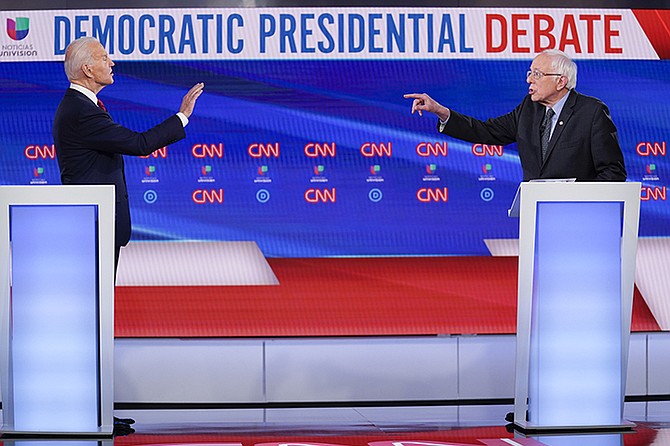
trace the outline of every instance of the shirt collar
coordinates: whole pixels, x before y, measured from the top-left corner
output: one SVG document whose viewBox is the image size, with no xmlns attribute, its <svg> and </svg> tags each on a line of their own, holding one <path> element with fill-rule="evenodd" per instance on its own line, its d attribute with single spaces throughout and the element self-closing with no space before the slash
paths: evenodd
<svg viewBox="0 0 670 446">
<path fill-rule="evenodd" d="M 80 85 L 73 83 L 71 83 L 69 88 L 70 88 L 79 92 L 83 94 L 90 99 L 93 103 L 97 105 L 98 101 L 96 94 L 90 90 Z"/>
<path fill-rule="evenodd" d="M 555 117 L 561 116 L 560 115 L 565 104 L 570 94 L 570 92 L 567 93 L 569 94 L 564 95 L 558 102 L 551 107 L 546 107 L 548 108 L 552 108 L 555 113 Z"/>
</svg>

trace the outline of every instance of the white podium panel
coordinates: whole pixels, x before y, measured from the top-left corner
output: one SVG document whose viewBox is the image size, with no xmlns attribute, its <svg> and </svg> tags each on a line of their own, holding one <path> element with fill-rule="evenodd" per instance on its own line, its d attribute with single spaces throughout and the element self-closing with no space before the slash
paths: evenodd
<svg viewBox="0 0 670 446">
<path fill-rule="evenodd" d="M 526 431 L 559 430 L 587 430 L 627 429 L 632 426 L 622 419 L 628 356 L 639 211 L 640 183 L 561 183 L 531 182 L 520 185 L 520 233 L 516 376 L 514 424 Z"/>
<path fill-rule="evenodd" d="M 114 186 L 9 186 L 0 188 L 0 202 L 2 215 L 1 238 L 2 331 L 0 338 L 2 349 L 1 372 L 3 403 L 2 437 L 39 435 L 68 436 L 110 436 L 113 428 L 112 356 L 113 340 L 113 238 Z"/>
</svg>

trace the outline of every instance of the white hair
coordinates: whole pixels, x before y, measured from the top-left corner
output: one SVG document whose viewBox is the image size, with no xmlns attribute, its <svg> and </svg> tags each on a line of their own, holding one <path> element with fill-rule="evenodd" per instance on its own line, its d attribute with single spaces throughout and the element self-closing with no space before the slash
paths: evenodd
<svg viewBox="0 0 670 446">
<path fill-rule="evenodd" d="M 86 64 L 91 64 L 94 62 L 93 55 L 94 43 L 99 41 L 93 37 L 84 37 L 75 40 L 70 43 L 66 49 L 64 65 L 65 74 L 70 81 L 76 80 L 82 77 L 82 66 Z"/>
<path fill-rule="evenodd" d="M 577 67 L 574 61 L 562 51 L 555 49 L 548 49 L 539 54 L 550 56 L 551 62 L 552 72 L 558 73 L 567 78 L 567 82 L 566 87 L 569 89 L 574 89 L 577 81 Z"/>
</svg>

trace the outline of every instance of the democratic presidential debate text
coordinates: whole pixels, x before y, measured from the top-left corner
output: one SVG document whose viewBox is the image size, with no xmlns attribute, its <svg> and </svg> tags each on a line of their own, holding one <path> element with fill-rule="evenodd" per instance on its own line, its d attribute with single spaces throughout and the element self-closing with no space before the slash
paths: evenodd
<svg viewBox="0 0 670 446">
<path fill-rule="evenodd" d="M 466 13 L 436 12 L 344 12 L 335 14 L 321 10 L 317 12 L 261 12 L 253 16 L 236 13 L 164 13 L 88 15 L 55 15 L 54 20 L 54 53 L 61 56 L 70 40 L 85 36 L 97 37 L 111 54 L 143 54 L 237 55 L 246 52 L 258 54 L 342 55 L 347 54 L 466 54 L 475 52 L 474 39 L 468 29 Z M 550 47 L 582 54 L 594 54 L 597 50 L 609 54 L 623 54 L 621 38 L 623 16 L 619 14 L 564 14 L 556 18 L 550 14 L 512 14 L 490 13 L 485 15 L 483 23 L 473 22 L 472 27 L 483 28 L 486 53 L 501 53 L 508 50 L 517 54 L 537 53 Z"/>
<path fill-rule="evenodd" d="M 27 11 L 0 13 L 0 19 L 9 23 L 25 24 L 21 35 L 8 28 L 8 42 L 0 41 L 0 60 L 61 60 L 69 42 L 88 35 L 97 38 L 114 58 L 121 59 L 277 59 L 327 59 L 335 57 L 344 59 L 453 58 L 524 58 L 548 48 L 557 48 L 577 57 L 655 59 L 659 57 L 655 25 L 639 20 L 640 12 L 635 10 L 604 10 L 536 9 L 532 14 L 520 9 L 444 8 L 242 8 L 136 9 Z"/>
</svg>

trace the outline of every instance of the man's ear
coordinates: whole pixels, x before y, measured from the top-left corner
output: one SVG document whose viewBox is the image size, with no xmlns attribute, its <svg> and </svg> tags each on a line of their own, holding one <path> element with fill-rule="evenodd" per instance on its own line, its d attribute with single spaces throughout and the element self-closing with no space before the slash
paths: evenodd
<svg viewBox="0 0 670 446">
<path fill-rule="evenodd" d="M 82 64 L 81 70 L 85 77 L 89 78 L 93 78 L 93 74 L 91 65 L 85 64 L 83 66 Z"/>
<path fill-rule="evenodd" d="M 558 91 L 559 91 L 566 87 L 568 81 L 567 77 L 563 76 L 560 76 L 557 82 L 556 86 Z"/>
</svg>

